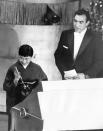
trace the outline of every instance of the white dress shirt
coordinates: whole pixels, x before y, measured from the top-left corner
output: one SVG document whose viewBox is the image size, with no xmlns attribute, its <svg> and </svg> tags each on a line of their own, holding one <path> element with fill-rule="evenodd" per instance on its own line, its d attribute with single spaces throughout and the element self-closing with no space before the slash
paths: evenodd
<svg viewBox="0 0 103 131">
<path fill-rule="evenodd" d="M 76 58 L 79 50 L 84 36 L 86 32 L 87 28 L 86 29 L 81 32 L 82 33 L 74 32 L 74 61 Z"/>
</svg>

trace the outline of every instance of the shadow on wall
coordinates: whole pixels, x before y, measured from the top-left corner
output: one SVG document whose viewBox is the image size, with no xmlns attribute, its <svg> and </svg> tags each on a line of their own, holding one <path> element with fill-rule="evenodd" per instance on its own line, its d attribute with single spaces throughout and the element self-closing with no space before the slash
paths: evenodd
<svg viewBox="0 0 103 131">
<path fill-rule="evenodd" d="M 18 38 L 17 34 L 10 25 L 4 24 L 0 24 L 0 90 L 4 89 L 3 88 L 2 85 L 3 87 L 3 82 L 8 68 L 16 61 L 17 54 L 17 50 L 20 44 Z"/>
<path fill-rule="evenodd" d="M 11 59 L 18 57 L 17 56 L 17 50 L 20 44 L 19 42 L 17 33 L 16 33 L 14 29 L 13 31 L 13 28 L 9 25 L 3 24 L 5 25 L 1 24 L 0 27 L 0 57 Z"/>
</svg>

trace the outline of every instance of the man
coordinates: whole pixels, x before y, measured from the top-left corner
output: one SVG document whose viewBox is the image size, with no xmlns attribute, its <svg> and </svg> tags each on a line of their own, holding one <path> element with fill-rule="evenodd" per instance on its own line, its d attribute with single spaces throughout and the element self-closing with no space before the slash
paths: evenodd
<svg viewBox="0 0 103 131">
<path fill-rule="evenodd" d="M 23 100 L 30 94 L 33 89 L 35 92 L 42 91 L 42 88 L 41 81 L 46 80 L 47 80 L 47 76 L 46 75 L 39 65 L 36 64 L 31 61 L 33 54 L 33 48 L 31 46 L 27 45 L 21 45 L 18 52 L 19 57 L 16 63 L 14 63 L 8 70 L 3 84 L 3 88 L 6 92 L 7 94 L 6 105 L 7 103 L 7 112 L 9 112 L 11 107 L 12 107 L 17 104 Z"/>
<path fill-rule="evenodd" d="M 74 15 L 73 22 L 74 29 L 70 30 L 67 30 L 62 32 L 58 47 L 54 55 L 55 55 L 55 58 L 56 64 L 62 75 L 62 78 L 65 79 L 71 79 L 69 78 L 75 79 L 79 79 L 84 78 L 82 79 L 89 78 L 95 78 L 99 77 L 99 73 L 103 70 L 103 42 L 100 36 L 96 33 L 87 28 L 88 27 L 90 23 L 90 19 L 89 12 L 83 9 L 79 9 L 81 10 L 76 11 Z M 70 77 L 68 71 L 74 69 L 77 74 L 76 76 Z M 101 76 L 103 76 L 103 71 L 102 74 Z M 68 73 L 65 73 L 66 72 Z"/>
</svg>

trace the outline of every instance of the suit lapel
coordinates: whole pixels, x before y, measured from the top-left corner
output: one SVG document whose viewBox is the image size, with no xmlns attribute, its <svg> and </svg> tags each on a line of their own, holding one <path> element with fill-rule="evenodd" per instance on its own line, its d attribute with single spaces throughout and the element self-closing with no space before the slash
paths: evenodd
<svg viewBox="0 0 103 131">
<path fill-rule="evenodd" d="M 84 37 L 82 42 L 78 53 L 77 56 L 77 57 L 81 56 L 79 55 L 82 54 L 82 53 L 85 49 L 92 37 L 91 38 L 91 34 L 89 30 L 88 29 Z M 76 59 L 77 59 L 77 58 L 76 57 Z"/>
<path fill-rule="evenodd" d="M 74 32 L 73 32 L 67 36 L 68 40 L 68 43 L 67 41 L 68 47 L 69 47 L 72 54 L 73 56 L 74 48 Z"/>
</svg>

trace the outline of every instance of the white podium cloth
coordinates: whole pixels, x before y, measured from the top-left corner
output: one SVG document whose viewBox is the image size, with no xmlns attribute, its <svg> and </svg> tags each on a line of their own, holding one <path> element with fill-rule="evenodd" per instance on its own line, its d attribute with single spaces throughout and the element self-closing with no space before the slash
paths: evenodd
<svg viewBox="0 0 103 131">
<path fill-rule="evenodd" d="M 41 111 L 42 117 L 44 120 L 44 131 L 51 131 L 56 130 L 54 131 L 61 130 L 78 130 L 97 129 L 103 129 L 103 79 L 88 79 L 84 80 L 74 80 L 54 81 L 48 81 L 42 82 L 44 92 L 39 92 L 38 94 Z"/>
</svg>

